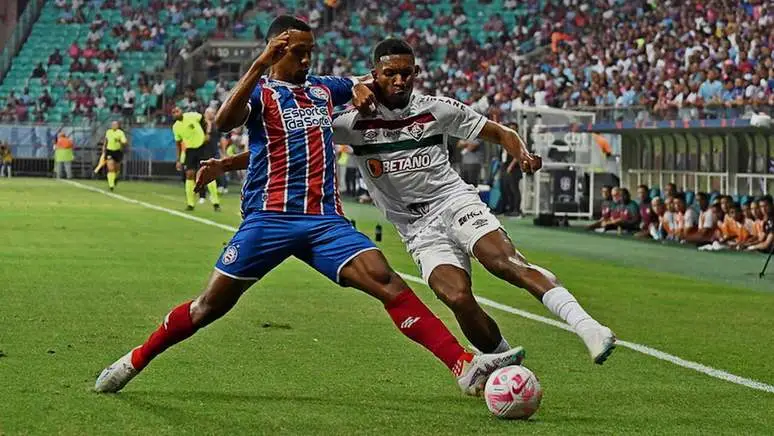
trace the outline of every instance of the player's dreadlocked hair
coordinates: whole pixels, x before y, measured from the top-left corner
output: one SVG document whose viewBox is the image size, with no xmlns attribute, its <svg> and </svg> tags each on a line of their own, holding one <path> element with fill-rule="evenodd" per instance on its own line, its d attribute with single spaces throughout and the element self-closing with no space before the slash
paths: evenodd
<svg viewBox="0 0 774 436">
<path fill-rule="evenodd" d="M 394 38 L 387 38 L 378 43 L 374 49 L 373 56 L 373 64 L 376 65 L 383 56 L 396 55 L 409 55 L 414 56 L 414 52 L 412 48 L 405 40 Z"/>
<path fill-rule="evenodd" d="M 297 18 L 289 15 L 280 15 L 272 21 L 266 34 L 266 41 L 278 35 L 287 30 L 311 31 L 310 25 Z"/>
</svg>

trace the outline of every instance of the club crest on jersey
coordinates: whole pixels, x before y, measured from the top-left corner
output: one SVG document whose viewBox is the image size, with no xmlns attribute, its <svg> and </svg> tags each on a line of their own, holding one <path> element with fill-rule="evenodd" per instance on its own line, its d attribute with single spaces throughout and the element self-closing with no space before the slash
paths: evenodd
<svg viewBox="0 0 774 436">
<path fill-rule="evenodd" d="M 363 140 L 367 142 L 371 142 L 375 141 L 378 135 L 377 131 L 374 129 L 367 129 L 363 134 Z"/>
<path fill-rule="evenodd" d="M 424 124 L 414 123 L 408 128 L 408 133 L 416 140 L 420 140 L 422 137 L 424 133 Z"/>
<path fill-rule="evenodd" d="M 385 174 L 413 171 L 420 169 L 429 167 L 431 162 L 431 157 L 427 154 L 422 154 L 418 155 L 382 161 L 375 159 L 367 159 L 366 166 L 370 176 L 375 179 L 380 177 Z"/>
<path fill-rule="evenodd" d="M 310 90 L 311 95 L 316 98 L 321 100 L 328 101 L 328 94 L 325 90 L 320 87 L 311 87 Z"/>
<path fill-rule="evenodd" d="M 238 250 L 237 246 L 233 245 L 229 245 L 225 250 L 222 256 L 222 262 L 225 266 L 233 263 L 237 260 L 238 256 Z"/>
</svg>

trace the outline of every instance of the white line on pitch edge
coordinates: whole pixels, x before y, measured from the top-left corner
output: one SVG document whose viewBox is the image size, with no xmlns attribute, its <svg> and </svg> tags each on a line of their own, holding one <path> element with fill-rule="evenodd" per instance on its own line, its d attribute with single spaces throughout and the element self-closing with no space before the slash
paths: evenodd
<svg viewBox="0 0 774 436">
<path fill-rule="evenodd" d="M 618 339 L 616 344 L 658 359 L 672 363 L 678 366 L 696 371 L 718 379 L 737 384 L 752 389 L 774 393 L 774 386 L 762 382 L 747 378 L 678 357 L 644 345 Z M 154 210 L 167 213 L 179 217 L 233 232 L 237 231 L 237 227 L 221 224 L 211 220 L 202 218 L 149 203 L 133 199 L 101 189 L 70 180 L 61 180 L 61 182 L 69 184 L 79 188 L 95 192 L 120 200 Z M 556 320 L 519 309 L 483 297 L 475 296 L 476 300 L 482 305 L 494 308 L 502 311 L 568 331 L 573 332 L 572 328 L 568 325 Z M 412 275 L 398 272 L 400 276 L 409 281 L 425 285 L 427 284 L 420 278 Z"/>
</svg>

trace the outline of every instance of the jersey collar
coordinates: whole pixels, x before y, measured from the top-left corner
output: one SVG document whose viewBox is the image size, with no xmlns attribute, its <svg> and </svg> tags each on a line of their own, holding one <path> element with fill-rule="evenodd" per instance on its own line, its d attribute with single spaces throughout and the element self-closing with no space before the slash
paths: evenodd
<svg viewBox="0 0 774 436">
<path fill-rule="evenodd" d="M 385 116 L 386 118 L 391 119 L 397 119 L 402 118 L 410 114 L 413 104 L 416 98 L 416 96 L 413 92 L 408 103 L 405 107 L 392 110 L 388 108 L 384 105 L 378 102 L 378 112 Z"/>
</svg>

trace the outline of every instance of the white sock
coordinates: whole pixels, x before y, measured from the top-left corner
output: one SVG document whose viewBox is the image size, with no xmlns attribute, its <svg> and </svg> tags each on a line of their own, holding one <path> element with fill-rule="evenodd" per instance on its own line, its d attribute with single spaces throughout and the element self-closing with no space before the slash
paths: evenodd
<svg viewBox="0 0 774 436">
<path fill-rule="evenodd" d="M 495 354 L 505 352 L 511 349 L 510 345 L 508 343 L 504 337 L 503 336 L 498 346 L 494 349 L 492 353 Z"/>
<path fill-rule="evenodd" d="M 569 324 L 577 332 L 591 327 L 595 327 L 600 325 L 597 321 L 592 318 L 580 305 L 575 298 L 566 288 L 561 287 L 557 287 L 550 290 L 543 295 L 542 302 L 553 314 L 559 317 Z"/>
</svg>

